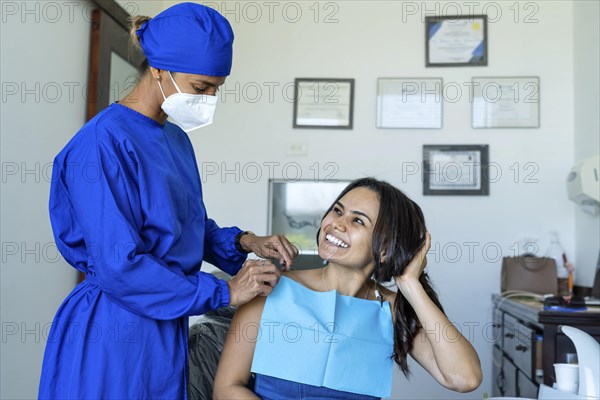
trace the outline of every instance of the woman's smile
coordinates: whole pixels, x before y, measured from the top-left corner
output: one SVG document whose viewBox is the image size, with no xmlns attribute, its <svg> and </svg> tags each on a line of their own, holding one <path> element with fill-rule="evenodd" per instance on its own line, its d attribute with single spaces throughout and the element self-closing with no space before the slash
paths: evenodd
<svg viewBox="0 0 600 400">
<path fill-rule="evenodd" d="M 346 248 L 350 247 L 348 243 L 345 241 L 337 237 L 330 233 L 326 234 L 325 239 L 330 243 L 338 247 L 345 248 Z"/>
</svg>

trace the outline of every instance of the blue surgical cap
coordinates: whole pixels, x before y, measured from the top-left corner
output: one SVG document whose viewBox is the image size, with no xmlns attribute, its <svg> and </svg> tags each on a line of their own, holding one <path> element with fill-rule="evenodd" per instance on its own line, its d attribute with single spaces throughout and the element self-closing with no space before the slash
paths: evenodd
<svg viewBox="0 0 600 400">
<path fill-rule="evenodd" d="M 196 3 L 180 3 L 169 8 L 143 24 L 136 32 L 145 55 L 150 65 L 155 68 L 169 71 L 214 76 L 229 76 L 232 63 L 232 46 L 234 38 L 233 32 L 229 23 L 223 16 L 213 9 Z"/>
</svg>

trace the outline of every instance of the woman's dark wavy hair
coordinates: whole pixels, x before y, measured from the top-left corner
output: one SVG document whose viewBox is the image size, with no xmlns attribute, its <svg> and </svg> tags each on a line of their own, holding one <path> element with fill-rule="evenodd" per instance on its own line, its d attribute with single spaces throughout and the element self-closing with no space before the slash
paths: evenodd
<svg viewBox="0 0 600 400">
<path fill-rule="evenodd" d="M 386 182 L 377 180 L 373 178 L 361 178 L 350 183 L 339 195 L 324 215 L 329 213 L 337 202 L 351 190 L 362 187 L 370 189 L 377 194 L 380 203 L 379 214 L 374 228 L 372 240 L 372 252 L 376 264 L 373 277 L 379 283 L 387 283 L 394 277 L 402 275 L 409 262 L 417 253 L 425 243 L 426 226 L 421 208 L 398 189 Z M 408 354 L 412 349 L 413 340 L 422 327 L 413 308 L 398 290 L 393 312 L 395 318 L 394 327 L 394 352 L 392 357 L 407 378 L 410 374 L 407 359 Z M 439 299 L 431 284 L 427 272 L 420 274 L 419 280 L 427 294 L 437 306 L 443 312 Z M 380 258 L 381 253 L 385 254 L 385 263 Z"/>
</svg>

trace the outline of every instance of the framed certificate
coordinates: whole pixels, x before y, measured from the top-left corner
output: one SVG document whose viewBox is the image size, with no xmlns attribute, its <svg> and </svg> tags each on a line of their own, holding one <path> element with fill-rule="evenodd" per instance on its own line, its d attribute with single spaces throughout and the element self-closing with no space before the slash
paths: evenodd
<svg viewBox="0 0 600 400">
<path fill-rule="evenodd" d="M 540 128 L 540 82 L 539 77 L 477 77 L 472 79 L 472 127 L 476 129 L 485 128 Z"/>
<path fill-rule="evenodd" d="M 489 180 L 488 176 L 489 158 L 489 145 L 423 145 L 423 169 L 424 195 L 472 195 L 485 196 L 489 195 Z"/>
<path fill-rule="evenodd" d="M 295 79 L 293 128 L 301 128 L 352 129 L 353 125 L 353 113 L 354 79 L 297 78 Z"/>
<path fill-rule="evenodd" d="M 486 66 L 488 62 L 487 35 L 487 15 L 475 15 L 473 16 L 433 16 L 425 18 L 426 36 L 426 67 L 459 66 Z"/>
<path fill-rule="evenodd" d="M 439 78 L 379 78 L 378 82 L 377 103 L 377 128 L 411 128 L 438 129 L 442 128 L 442 108 L 443 104 L 442 97 L 443 80 Z"/>
</svg>

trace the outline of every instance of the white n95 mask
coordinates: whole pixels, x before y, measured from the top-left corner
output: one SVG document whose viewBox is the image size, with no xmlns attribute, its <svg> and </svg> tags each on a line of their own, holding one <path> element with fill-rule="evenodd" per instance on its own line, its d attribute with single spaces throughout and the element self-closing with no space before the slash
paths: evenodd
<svg viewBox="0 0 600 400">
<path fill-rule="evenodd" d="M 182 93 L 172 76 L 170 72 L 168 72 L 171 80 L 178 92 L 166 97 L 160 81 L 158 82 L 164 101 L 161 106 L 164 112 L 180 127 L 187 133 L 193 130 L 212 124 L 217 102 L 217 96 Z"/>
</svg>

